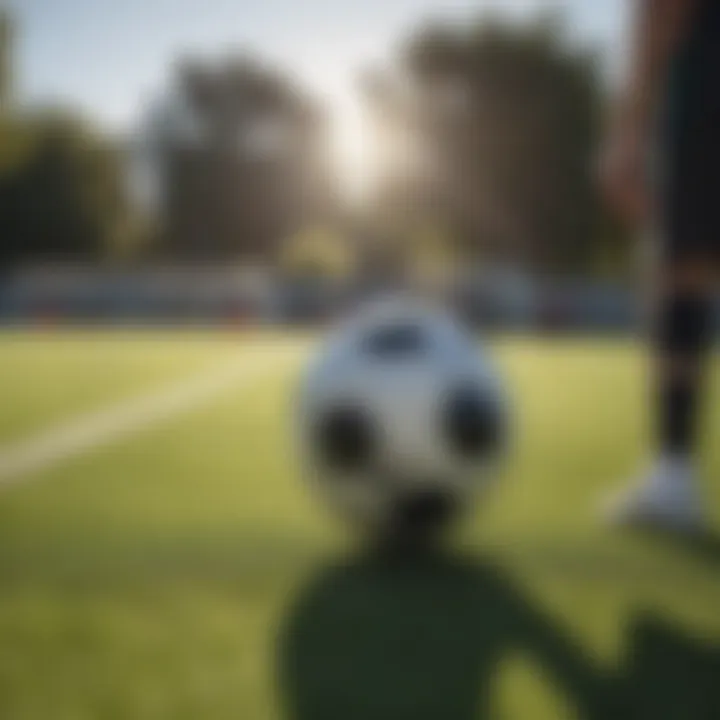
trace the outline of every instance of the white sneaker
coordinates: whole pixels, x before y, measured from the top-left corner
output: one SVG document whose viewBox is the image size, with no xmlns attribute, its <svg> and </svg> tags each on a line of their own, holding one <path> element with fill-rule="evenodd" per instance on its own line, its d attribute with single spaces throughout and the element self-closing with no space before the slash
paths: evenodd
<svg viewBox="0 0 720 720">
<path fill-rule="evenodd" d="M 607 514 L 610 522 L 617 525 L 647 527 L 680 532 L 699 533 L 706 529 L 705 517 L 695 475 L 689 463 L 682 460 L 665 459 L 659 462 L 654 469 L 633 488 L 617 497 L 610 503 Z"/>
</svg>

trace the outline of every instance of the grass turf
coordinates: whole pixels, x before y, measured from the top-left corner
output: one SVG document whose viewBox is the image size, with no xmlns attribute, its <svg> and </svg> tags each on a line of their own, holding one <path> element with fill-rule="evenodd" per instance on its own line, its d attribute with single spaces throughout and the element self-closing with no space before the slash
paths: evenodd
<svg viewBox="0 0 720 720">
<path fill-rule="evenodd" d="M 636 347 L 616 342 L 514 340 L 499 343 L 496 352 L 516 401 L 517 437 L 510 464 L 492 499 L 457 533 L 464 560 L 456 565 L 384 572 L 384 568 L 335 564 L 345 539 L 298 479 L 289 447 L 291 390 L 308 349 L 305 340 L 278 343 L 277 357 L 248 384 L 238 384 L 192 412 L 61 463 L 0 494 L 0 717 L 14 720 L 100 718 L 280 718 L 289 699 L 302 719 L 440 717 L 455 720 L 500 716 L 525 719 L 604 715 L 601 696 L 632 695 L 633 717 L 699 717 L 716 703 L 720 633 L 720 551 L 712 541 L 693 546 L 611 533 L 596 523 L 595 507 L 612 482 L 637 468 L 647 423 L 642 410 L 643 369 Z M 0 440 L 12 440 L 131 395 L 148 392 L 217 365 L 259 342 L 254 336 L 169 334 L 165 336 L 92 334 L 42 336 L 14 333 L 0 337 Z M 709 478 L 720 474 L 720 452 L 708 438 L 704 457 Z M 709 398 L 709 432 L 718 425 L 716 393 Z M 707 487 L 711 509 L 720 511 L 720 485 Z"/>
</svg>

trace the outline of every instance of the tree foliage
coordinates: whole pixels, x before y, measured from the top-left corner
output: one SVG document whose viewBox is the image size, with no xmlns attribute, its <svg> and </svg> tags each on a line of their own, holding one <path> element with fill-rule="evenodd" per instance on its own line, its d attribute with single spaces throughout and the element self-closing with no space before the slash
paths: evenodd
<svg viewBox="0 0 720 720">
<path fill-rule="evenodd" d="M 275 257 L 283 240 L 326 210 L 332 197 L 330 179 L 323 152 L 325 122 L 318 108 L 291 80 L 252 60 L 234 58 L 217 67 L 188 62 L 180 68 L 171 93 L 153 122 L 161 233 L 160 253 L 193 260 L 229 258 L 266 260 Z"/>
<path fill-rule="evenodd" d="M 591 173 L 604 97 L 595 56 L 571 43 L 558 13 L 546 13 L 521 23 L 481 17 L 475 24 L 456 26 L 434 23 L 416 29 L 401 46 L 395 63 L 366 76 L 365 92 L 382 166 L 375 200 L 346 236 L 360 239 L 352 244 L 359 271 L 395 276 L 414 266 L 427 274 L 460 258 L 483 262 L 497 258 L 536 270 L 555 272 L 611 272 L 627 257 L 627 237 L 599 205 Z M 304 228 L 342 224 L 337 190 L 328 150 L 328 116 L 292 77 L 249 57 L 231 57 L 213 64 L 189 60 L 177 66 L 165 93 L 146 119 L 138 144 L 113 141 L 71 113 L 19 113 L 12 104 L 12 25 L 0 10 L 0 265 L 47 259 L 93 260 L 138 251 L 137 239 L 146 227 L 153 228 L 152 257 L 192 261 L 254 261 L 329 268 L 342 253 L 327 242 L 297 241 Z M 144 214 L 128 201 L 128 184 L 153 212 Z"/>
<path fill-rule="evenodd" d="M 386 145 L 381 149 L 387 161 L 379 202 L 411 218 L 419 212 L 436 213 L 453 229 L 461 252 L 475 256 L 509 259 L 532 268 L 556 272 L 590 270 L 597 256 L 601 227 L 605 226 L 592 177 L 592 163 L 597 141 L 603 94 L 595 55 L 571 45 L 558 14 L 545 14 L 523 24 L 485 17 L 471 27 L 427 25 L 412 35 L 403 47 L 393 75 L 387 68 L 373 77 L 367 94 Z M 399 157 L 387 148 L 405 148 Z"/>
<path fill-rule="evenodd" d="M 26 261 L 95 260 L 108 256 L 118 242 L 128 210 L 123 187 L 122 161 L 118 150 L 103 137 L 73 117 L 54 113 L 47 113 L 29 117 L 5 117 L 0 123 L 0 261 L 4 265 Z"/>
</svg>

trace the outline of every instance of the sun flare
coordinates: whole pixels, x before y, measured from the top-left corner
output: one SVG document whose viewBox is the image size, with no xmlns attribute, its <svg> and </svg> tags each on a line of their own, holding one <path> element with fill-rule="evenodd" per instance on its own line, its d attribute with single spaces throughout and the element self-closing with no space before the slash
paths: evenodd
<svg viewBox="0 0 720 720">
<path fill-rule="evenodd" d="M 330 108 L 330 150 L 341 193 L 350 201 L 360 202 L 371 189 L 377 174 L 379 160 L 377 147 L 375 146 L 370 120 L 362 104 L 362 99 L 350 84 L 337 84 L 328 89 L 328 104 Z"/>
</svg>

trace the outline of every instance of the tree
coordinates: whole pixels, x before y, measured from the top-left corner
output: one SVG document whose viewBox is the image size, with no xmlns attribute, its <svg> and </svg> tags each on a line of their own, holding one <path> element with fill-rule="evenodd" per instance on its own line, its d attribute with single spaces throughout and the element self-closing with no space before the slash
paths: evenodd
<svg viewBox="0 0 720 720">
<path fill-rule="evenodd" d="M 386 169 L 379 197 L 409 217 L 425 211 L 442 216 L 444 226 L 453 227 L 460 251 L 468 255 L 508 259 L 531 268 L 554 272 L 590 270 L 597 257 L 602 211 L 598 204 L 591 171 L 603 99 L 597 61 L 593 53 L 575 48 L 567 39 L 561 15 L 546 13 L 520 25 L 486 17 L 468 29 L 433 24 L 417 31 L 406 41 L 397 63 L 399 82 L 391 82 L 388 69 L 376 74 L 369 86 L 368 98 L 385 141 Z M 386 148 L 400 146 L 405 148 L 399 162 Z"/>
<path fill-rule="evenodd" d="M 112 253 L 120 241 L 120 233 L 129 216 L 123 185 L 122 159 L 118 150 L 100 135 L 70 116 L 47 113 L 33 118 L 5 119 L 0 125 L 0 188 L 0 235 L 3 239 L 0 252 L 0 263 L 6 266 L 20 262 L 43 260 L 98 260 Z"/>
<path fill-rule="evenodd" d="M 324 162 L 324 118 L 316 105 L 288 78 L 267 67 L 245 58 L 234 58 L 216 67 L 188 61 L 178 69 L 173 89 L 152 119 L 150 134 L 155 177 L 158 185 L 156 210 L 161 228 L 159 254 L 198 261 L 237 258 L 265 260 L 275 257 L 284 239 L 326 212 L 332 201 L 330 174 Z"/>
<path fill-rule="evenodd" d="M 72 113 L 48 110 L 32 113 L 15 111 L 12 95 L 13 26 L 10 16 L 0 10 L 0 267 L 5 268 L 16 263 L 41 260 L 95 260 L 118 251 L 130 218 L 129 209 L 125 196 L 123 158 L 118 146 Z"/>
</svg>

